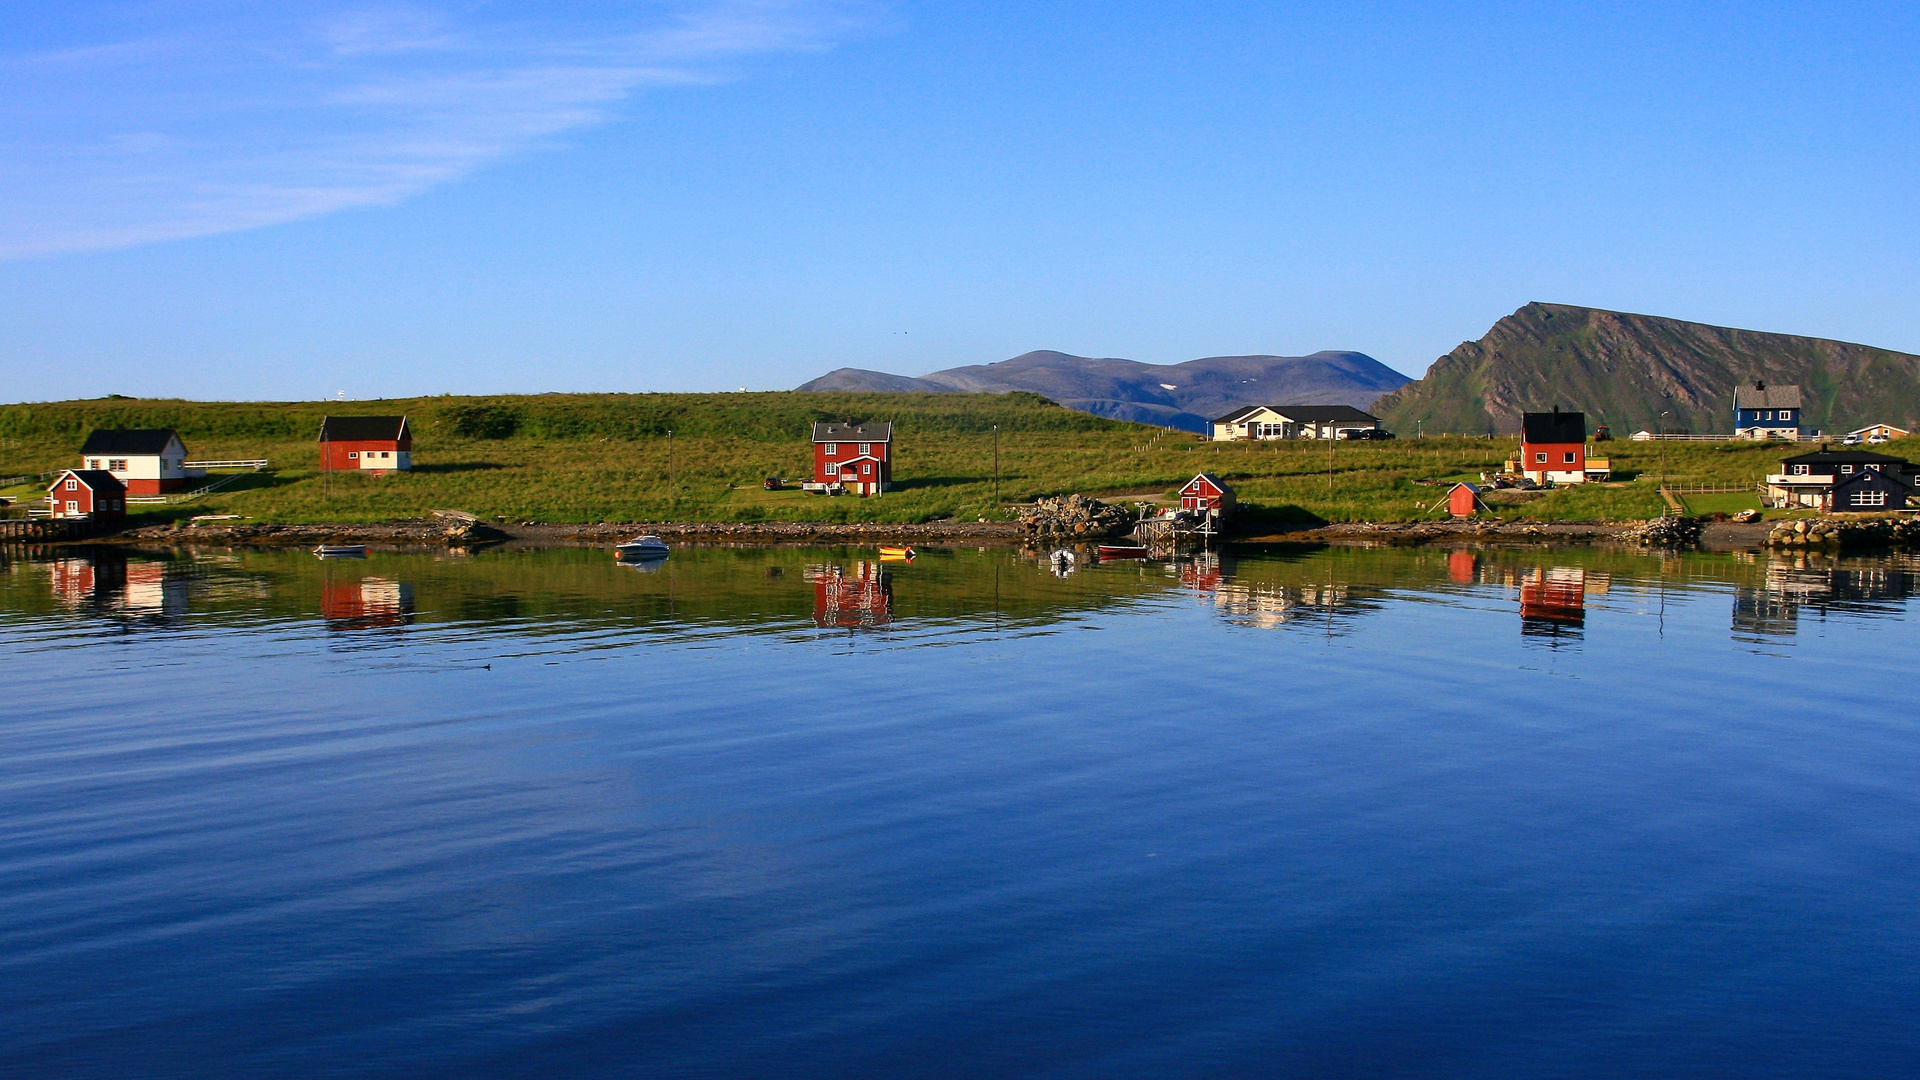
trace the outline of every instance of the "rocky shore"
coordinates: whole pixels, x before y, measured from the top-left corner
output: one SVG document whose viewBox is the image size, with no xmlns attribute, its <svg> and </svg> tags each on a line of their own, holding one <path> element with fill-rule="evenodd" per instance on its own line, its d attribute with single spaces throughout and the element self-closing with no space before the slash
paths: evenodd
<svg viewBox="0 0 1920 1080">
<path fill-rule="evenodd" d="M 770 522 L 725 523 L 663 522 L 565 524 L 484 522 L 469 520 L 422 519 L 374 524 L 317 524 L 295 525 L 220 521 L 140 527 L 100 538 L 103 542 L 148 543 L 158 541 L 247 546 L 293 547 L 326 544 L 425 545 L 463 546 L 491 542 L 516 542 L 532 544 L 612 544 L 646 532 L 682 542 L 723 542 L 819 544 L 898 542 L 915 543 L 1020 539 L 1026 534 L 1018 522 L 936 522 L 921 524 Z"/>
</svg>

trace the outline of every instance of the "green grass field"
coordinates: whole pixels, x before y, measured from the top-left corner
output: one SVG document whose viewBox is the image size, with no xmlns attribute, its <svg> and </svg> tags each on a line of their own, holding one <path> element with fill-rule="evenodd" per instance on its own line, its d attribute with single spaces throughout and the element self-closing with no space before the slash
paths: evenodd
<svg viewBox="0 0 1920 1080">
<path fill-rule="evenodd" d="M 194 458 L 268 457 L 272 471 L 244 477 L 230 490 L 146 513 L 152 520 L 225 512 L 275 522 L 363 522 L 420 517 L 431 509 L 456 509 L 518 521 L 775 520 L 918 522 L 946 518 L 1004 517 L 1006 505 L 1073 490 L 1095 496 L 1169 492 L 1199 471 L 1216 472 L 1234 486 L 1254 525 L 1436 517 L 1448 484 L 1494 470 L 1517 449 L 1513 440 L 1442 436 L 1371 443 L 1206 443 L 1187 433 L 1110 421 L 1054 406 L 1033 395 L 881 395 L 775 393 L 696 395 L 553 395 L 489 398 L 431 398 L 349 403 L 205 403 L 114 399 L 0 407 L 0 476 L 72 467 L 88 429 L 111 426 L 176 428 Z M 1588 521 L 1644 518 L 1661 513 L 1658 473 L 1676 484 L 1750 484 L 1772 471 L 1788 448 L 1763 444 L 1668 444 L 1616 442 L 1595 447 L 1612 461 L 1619 482 L 1573 486 L 1496 512 L 1501 517 Z M 811 421 L 850 418 L 896 422 L 895 489 L 878 500 L 763 491 L 762 478 L 809 479 Z M 314 432 L 325 413 L 407 413 L 415 433 L 415 472 L 379 478 L 318 472 Z M 994 426 L 998 425 L 999 495 L 994 497 Z M 0 495 L 38 497 L 40 489 L 28 485 Z M 672 430 L 673 484 L 669 491 L 667 431 Z"/>
</svg>

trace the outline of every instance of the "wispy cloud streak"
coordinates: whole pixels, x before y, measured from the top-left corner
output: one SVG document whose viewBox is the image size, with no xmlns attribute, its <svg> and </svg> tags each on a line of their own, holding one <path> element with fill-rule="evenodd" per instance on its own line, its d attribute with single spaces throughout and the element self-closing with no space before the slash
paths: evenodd
<svg viewBox="0 0 1920 1080">
<path fill-rule="evenodd" d="M 841 2 L 712 0 L 675 6 L 621 7 L 618 14 L 560 25 L 537 17 L 480 19 L 417 6 L 365 5 L 287 16 L 213 4 L 192 23 L 111 27 L 112 40 L 53 42 L 36 51 L 1 55 L 0 110 L 0 259 L 17 259 L 202 236 L 287 222 L 350 208 L 391 204 L 572 131 L 613 120 L 631 96 L 650 87 L 706 83 L 737 76 L 732 65 L 759 54 L 824 48 L 867 23 L 867 10 Z"/>
</svg>

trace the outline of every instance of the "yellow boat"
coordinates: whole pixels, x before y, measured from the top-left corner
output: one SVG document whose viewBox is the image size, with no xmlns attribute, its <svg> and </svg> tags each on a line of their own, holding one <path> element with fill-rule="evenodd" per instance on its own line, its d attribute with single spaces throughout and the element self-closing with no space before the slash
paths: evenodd
<svg viewBox="0 0 1920 1080">
<path fill-rule="evenodd" d="M 883 560 L 894 559 L 912 560 L 915 556 L 915 550 L 910 546 L 888 546 L 884 545 L 879 548 L 880 555 Z"/>
</svg>

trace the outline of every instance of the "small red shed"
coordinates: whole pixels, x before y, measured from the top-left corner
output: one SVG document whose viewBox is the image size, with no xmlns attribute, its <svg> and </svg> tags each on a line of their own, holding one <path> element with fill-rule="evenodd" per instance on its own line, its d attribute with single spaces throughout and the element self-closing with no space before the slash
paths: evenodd
<svg viewBox="0 0 1920 1080">
<path fill-rule="evenodd" d="M 71 519 L 118 520 L 126 515 L 126 486 L 109 471 L 85 469 L 64 471 L 49 488 L 48 501 L 54 518 Z"/>
<path fill-rule="evenodd" d="M 1234 490 L 1218 477 L 1210 473 L 1202 473 L 1197 475 L 1180 489 L 1181 509 L 1200 513 L 1217 512 L 1222 517 L 1229 516 L 1235 505 Z"/>
<path fill-rule="evenodd" d="M 1468 482 L 1463 482 L 1455 485 L 1450 491 L 1448 497 L 1449 513 L 1455 517 L 1471 517 L 1481 507 L 1480 492 L 1476 485 Z"/>
</svg>

